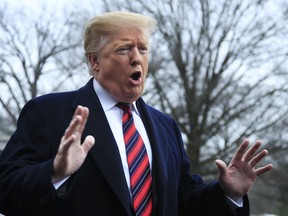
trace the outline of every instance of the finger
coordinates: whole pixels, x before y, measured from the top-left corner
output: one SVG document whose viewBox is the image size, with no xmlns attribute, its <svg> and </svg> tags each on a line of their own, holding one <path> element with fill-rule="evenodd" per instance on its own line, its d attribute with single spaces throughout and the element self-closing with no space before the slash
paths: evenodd
<svg viewBox="0 0 288 216">
<path fill-rule="evenodd" d="M 244 155 L 243 158 L 244 161 L 249 162 L 254 156 L 254 155 L 261 145 L 263 143 L 259 140 L 257 140 L 255 144 L 250 147 Z"/>
<path fill-rule="evenodd" d="M 218 159 L 218 160 L 215 161 L 216 164 L 218 168 L 219 172 L 219 174 L 220 176 L 225 175 L 227 167 L 226 163 L 223 161 Z"/>
<path fill-rule="evenodd" d="M 68 127 L 69 128 L 66 128 L 64 135 L 64 139 L 66 139 L 70 137 L 74 132 L 78 125 L 81 120 L 81 117 L 77 115 L 71 120 L 71 121 Z"/>
<path fill-rule="evenodd" d="M 269 164 L 263 167 L 261 167 L 255 170 L 256 175 L 258 176 L 265 173 L 269 171 L 273 168 L 273 165 L 271 164 Z"/>
<path fill-rule="evenodd" d="M 85 138 L 85 139 L 82 145 L 82 147 L 85 153 L 87 154 L 88 152 L 93 146 L 95 142 L 95 140 L 93 136 L 89 135 Z"/>
<path fill-rule="evenodd" d="M 83 111 L 83 106 L 79 105 L 75 108 L 77 109 L 74 111 L 73 118 L 72 119 L 76 118 L 76 116 L 82 116 L 82 111 L 83 113 L 82 109 Z"/>
<path fill-rule="evenodd" d="M 82 134 L 83 131 L 85 127 L 87 120 L 87 119 L 89 115 L 89 109 L 86 107 L 81 107 L 81 121 L 80 121 L 78 126 L 77 129 L 80 134 Z"/>
<path fill-rule="evenodd" d="M 77 107 L 73 115 L 72 120 L 71 120 L 69 125 L 65 131 L 64 135 L 65 139 L 66 139 L 71 136 L 74 132 L 75 128 L 76 129 L 78 122 L 79 120 L 80 122 L 80 118 L 77 116 L 81 115 L 81 106 L 77 106 Z"/>
<path fill-rule="evenodd" d="M 252 167 L 255 167 L 268 153 L 269 152 L 265 149 L 263 150 L 251 159 L 251 161 L 249 162 Z"/>
<path fill-rule="evenodd" d="M 88 108 L 86 108 L 80 105 L 78 105 L 75 111 L 72 119 L 69 126 L 68 127 L 65 132 L 65 137 L 66 139 L 74 133 L 77 133 L 82 134 L 84 127 L 86 123 L 86 121 L 88 114 L 87 112 Z M 84 117 L 84 121 L 83 119 Z"/>
<path fill-rule="evenodd" d="M 58 152 L 62 153 L 66 152 L 74 141 L 76 140 L 76 136 L 72 134 L 72 135 L 67 138 L 69 139 L 64 139 L 64 135 L 61 140 L 61 144 L 60 144 Z"/>
<path fill-rule="evenodd" d="M 242 159 L 243 155 L 244 155 L 247 148 L 249 144 L 249 140 L 248 139 L 244 139 L 240 145 L 232 158 L 231 162 L 236 160 L 237 161 L 243 160 Z"/>
</svg>

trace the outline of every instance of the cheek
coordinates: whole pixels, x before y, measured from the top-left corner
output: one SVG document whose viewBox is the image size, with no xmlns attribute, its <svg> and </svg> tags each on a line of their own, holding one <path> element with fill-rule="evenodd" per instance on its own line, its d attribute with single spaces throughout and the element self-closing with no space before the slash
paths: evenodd
<svg viewBox="0 0 288 216">
<path fill-rule="evenodd" d="M 143 66 L 146 73 L 147 73 L 149 65 L 148 58 L 144 59 L 143 63 L 144 62 Z"/>
<path fill-rule="evenodd" d="M 120 70 L 119 72 L 119 68 L 107 68 L 107 70 L 103 71 L 101 71 L 101 75 L 99 76 L 102 81 L 115 87 L 117 85 L 121 85 L 122 81 L 123 73 L 122 74 Z"/>
</svg>

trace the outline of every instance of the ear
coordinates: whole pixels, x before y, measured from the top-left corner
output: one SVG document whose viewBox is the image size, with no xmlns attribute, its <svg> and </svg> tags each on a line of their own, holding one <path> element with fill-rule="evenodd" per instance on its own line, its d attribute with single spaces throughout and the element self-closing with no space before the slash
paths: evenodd
<svg viewBox="0 0 288 216">
<path fill-rule="evenodd" d="M 90 65 L 93 70 L 93 71 L 97 72 L 99 70 L 99 66 L 98 59 L 97 55 L 93 53 L 88 53 L 87 55 L 87 59 Z"/>
</svg>

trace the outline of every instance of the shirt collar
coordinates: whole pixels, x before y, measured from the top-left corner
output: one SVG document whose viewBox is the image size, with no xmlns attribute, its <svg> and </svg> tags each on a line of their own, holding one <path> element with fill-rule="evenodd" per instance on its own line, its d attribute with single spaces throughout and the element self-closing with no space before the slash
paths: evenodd
<svg viewBox="0 0 288 216">
<path fill-rule="evenodd" d="M 99 83 L 94 77 L 93 82 L 93 86 L 96 93 L 97 94 L 104 111 L 105 112 L 113 108 L 119 102 L 114 98 L 113 98 L 111 94 L 99 84 Z M 136 105 L 136 101 L 135 101 L 133 102 L 132 103 L 132 110 L 133 110 L 140 116 Z"/>
</svg>

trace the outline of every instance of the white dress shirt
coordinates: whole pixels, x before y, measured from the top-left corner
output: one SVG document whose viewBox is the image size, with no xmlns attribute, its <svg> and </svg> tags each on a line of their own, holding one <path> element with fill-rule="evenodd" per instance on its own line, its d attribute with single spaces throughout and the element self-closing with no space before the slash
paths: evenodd
<svg viewBox="0 0 288 216">
<path fill-rule="evenodd" d="M 130 177 L 125 146 L 122 124 L 122 116 L 123 112 L 121 108 L 117 107 L 116 105 L 119 101 L 113 98 L 109 92 L 107 92 L 94 78 L 93 82 L 93 86 L 95 91 L 96 92 L 101 104 L 104 111 L 109 124 L 112 131 L 118 147 L 125 176 L 128 188 L 130 188 Z M 131 110 L 136 128 L 140 134 L 144 142 L 148 156 L 150 165 L 150 171 L 152 171 L 152 153 L 149 139 L 143 123 L 140 116 L 136 106 L 136 102 L 132 102 L 133 105 Z M 94 144 L 97 145 L 97 143 Z"/>
</svg>

